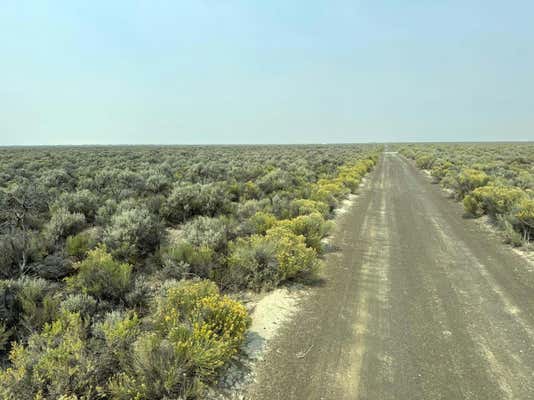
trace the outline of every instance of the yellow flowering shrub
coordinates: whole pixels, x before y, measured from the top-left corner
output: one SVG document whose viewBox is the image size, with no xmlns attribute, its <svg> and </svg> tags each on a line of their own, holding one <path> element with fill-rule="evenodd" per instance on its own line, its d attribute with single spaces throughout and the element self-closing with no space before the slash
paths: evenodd
<svg viewBox="0 0 534 400">
<path fill-rule="evenodd" d="M 337 180 L 353 192 L 357 189 L 363 177 L 375 165 L 375 161 L 371 159 L 364 159 L 351 164 L 351 163 L 342 166 L 338 169 L 338 173 Z"/>
<path fill-rule="evenodd" d="M 41 333 L 34 333 L 30 336 L 26 345 L 19 343 L 14 344 L 9 355 L 10 365 L 6 370 L 0 370 L 0 399 L 57 399 L 66 393 L 79 396 L 79 398 L 89 398 L 94 392 L 94 379 L 96 366 L 92 361 L 85 344 L 86 326 L 79 314 L 65 312 L 55 321 L 45 325 Z"/>
<path fill-rule="evenodd" d="M 315 249 L 307 247 L 304 236 L 295 234 L 288 229 L 283 227 L 276 227 L 267 231 L 265 238 L 274 244 L 278 266 L 280 281 L 292 278 L 303 272 L 314 272 L 318 266 L 317 253 Z"/>
<path fill-rule="evenodd" d="M 134 398 L 141 399 L 191 397 L 197 393 L 203 385 L 214 377 L 219 369 L 237 352 L 244 339 L 250 320 L 245 306 L 219 293 L 216 284 L 208 280 L 203 281 L 184 281 L 178 282 L 167 288 L 163 294 L 156 298 L 153 312 L 150 318 L 153 322 L 153 330 L 140 336 L 132 346 L 132 360 L 129 368 L 113 377 L 109 382 L 108 389 L 113 398 Z"/>
<path fill-rule="evenodd" d="M 319 253 L 322 249 L 321 239 L 327 235 L 332 226 L 331 222 L 326 222 L 321 214 L 316 212 L 311 214 L 299 216 L 292 219 L 279 221 L 276 226 L 288 229 L 296 235 L 300 235 L 304 236 L 306 245 L 314 249 Z"/>
<path fill-rule="evenodd" d="M 251 232 L 259 234 L 263 234 L 264 233 L 273 226 L 275 225 L 277 220 L 275 216 L 269 213 L 258 211 L 252 216 L 248 219 L 247 224 Z"/>
<path fill-rule="evenodd" d="M 295 217 L 302 215 L 306 215 L 319 212 L 323 217 L 327 217 L 329 214 L 329 208 L 328 204 L 320 201 L 316 201 L 309 199 L 295 199 L 290 204 L 290 216 Z"/>
<path fill-rule="evenodd" d="M 526 193 L 522 189 L 514 187 L 498 186 L 489 185 L 489 186 L 478 187 L 464 198 L 464 206 L 467 211 L 475 215 L 482 213 L 486 213 L 494 217 L 500 215 L 510 213 L 522 199 L 526 197 Z"/>
<path fill-rule="evenodd" d="M 520 204 L 516 216 L 517 218 L 522 225 L 524 231 L 531 234 L 534 230 L 534 199 L 524 199 Z"/>
<path fill-rule="evenodd" d="M 268 230 L 265 235 L 254 235 L 244 238 L 240 238 L 230 243 L 227 261 L 227 266 L 221 273 L 219 279 L 223 286 L 231 289 L 250 288 L 255 290 L 268 289 L 275 287 L 285 280 L 292 278 L 303 272 L 314 272 L 318 264 L 316 249 L 307 247 L 304 236 L 293 233 L 288 226 L 279 225 Z"/>
<path fill-rule="evenodd" d="M 489 183 L 490 177 L 484 172 L 479 170 L 473 169 L 464 169 L 456 178 L 456 180 L 454 189 L 458 198 L 461 199 L 470 192 L 474 190 L 479 187 L 485 186 Z"/>
</svg>

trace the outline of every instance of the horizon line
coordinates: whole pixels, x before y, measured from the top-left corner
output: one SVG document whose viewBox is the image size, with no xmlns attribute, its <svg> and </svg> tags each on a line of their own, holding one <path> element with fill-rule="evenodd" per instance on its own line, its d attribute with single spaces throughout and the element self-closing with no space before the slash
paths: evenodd
<svg viewBox="0 0 534 400">
<path fill-rule="evenodd" d="M 448 144 L 461 143 L 534 143 L 534 140 L 525 139 L 523 140 L 519 139 L 517 140 L 423 140 L 419 141 L 415 140 L 399 141 L 378 141 L 332 142 L 284 143 L 192 143 L 94 143 L 72 144 L 0 144 L 0 148 L 31 147 L 122 147 L 133 147 L 137 146 L 158 147 L 165 147 L 163 146 L 176 147 L 180 146 L 187 147 L 212 146 L 304 146 L 308 145 L 312 146 L 331 145 L 373 144 L 413 144 L 422 143 L 435 144 L 450 143 Z"/>
</svg>

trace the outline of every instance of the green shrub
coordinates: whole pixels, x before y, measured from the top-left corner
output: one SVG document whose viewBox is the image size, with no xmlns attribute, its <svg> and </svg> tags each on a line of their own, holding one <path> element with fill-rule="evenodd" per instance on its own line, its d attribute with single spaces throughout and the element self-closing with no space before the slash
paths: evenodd
<svg viewBox="0 0 534 400">
<path fill-rule="evenodd" d="M 6 350 L 7 350 L 9 341 L 11 337 L 12 333 L 11 331 L 4 323 L 0 322 L 0 353 Z"/>
<path fill-rule="evenodd" d="M 104 231 L 104 241 L 115 256 L 121 259 L 134 263 L 139 261 L 144 257 L 153 252 L 159 245 L 163 232 L 163 227 L 156 217 L 149 212 L 146 208 L 137 207 L 120 211 L 112 217 L 110 226 Z"/>
<path fill-rule="evenodd" d="M 154 309 L 151 319 L 154 325 L 152 332 L 141 335 L 131 347 L 132 357 L 125 371 L 114 376 L 110 381 L 108 388 L 112 398 L 124 399 L 191 398 L 200 394 L 204 384 L 213 380 L 217 372 L 238 350 L 244 339 L 250 320 L 244 306 L 225 296 L 221 296 L 215 284 L 209 281 L 182 281 L 168 287 L 162 295 L 155 300 Z"/>
<path fill-rule="evenodd" d="M 455 189 L 458 199 L 464 199 L 465 195 L 477 188 L 487 185 L 490 179 L 488 175 L 482 171 L 477 170 L 473 169 L 463 169 L 456 179 L 456 185 Z"/>
<path fill-rule="evenodd" d="M 295 277 L 301 273 L 307 273 L 314 272 L 318 266 L 317 255 L 316 251 L 312 248 L 306 247 L 304 236 L 294 234 L 294 233 L 282 227 L 276 227 L 267 231 L 265 238 L 275 243 L 277 260 L 279 264 L 279 269 L 281 281 Z"/>
<path fill-rule="evenodd" d="M 519 202 L 526 196 L 525 192 L 518 188 L 489 185 L 477 188 L 464 198 L 464 205 L 467 211 L 471 212 L 475 215 L 481 213 L 486 213 L 491 216 L 494 217 L 512 212 Z"/>
<path fill-rule="evenodd" d="M 71 264 L 70 260 L 66 259 L 60 254 L 52 254 L 47 256 L 43 259 L 30 265 L 29 270 L 33 274 L 37 275 L 39 277 L 49 280 L 59 280 L 63 278 L 68 275 L 71 271 Z"/>
<path fill-rule="evenodd" d="M 483 213 L 480 207 L 480 205 L 476 198 L 473 195 L 469 194 L 464 197 L 463 201 L 463 205 L 466 212 L 474 216 L 478 216 L 482 214 Z"/>
<path fill-rule="evenodd" d="M 227 211 L 230 206 L 230 202 L 221 186 L 217 184 L 207 184 L 203 185 L 199 184 L 177 183 L 167 198 L 166 202 L 162 207 L 161 213 L 170 223 L 181 223 L 192 217 L 199 215 L 212 216 Z"/>
<path fill-rule="evenodd" d="M 200 216 L 183 225 L 183 232 L 185 240 L 194 246 L 199 247 L 206 246 L 216 250 L 220 250 L 225 248 L 228 240 L 227 223 L 223 218 L 217 218 Z"/>
<path fill-rule="evenodd" d="M 22 308 L 19 297 L 20 285 L 14 280 L 0 280 L 0 323 L 4 324 L 7 328 L 11 328 L 19 322 L 22 312 Z"/>
<path fill-rule="evenodd" d="M 312 200 L 308 199 L 299 199 L 293 200 L 290 204 L 290 213 L 291 217 L 295 217 L 303 215 L 306 215 L 318 212 L 325 218 L 329 215 L 329 207 L 327 203 Z"/>
<path fill-rule="evenodd" d="M 198 277 L 207 278 L 211 277 L 211 273 L 215 263 L 214 259 L 215 253 L 212 248 L 205 246 L 194 246 L 187 242 L 180 242 L 176 244 L 162 249 L 161 254 L 162 263 L 169 277 L 180 279 L 192 274 Z"/>
<path fill-rule="evenodd" d="M 66 237 L 77 233 L 84 228 L 86 222 L 84 214 L 78 213 L 72 213 L 65 209 L 56 209 L 52 215 L 49 221 L 44 228 L 44 235 L 50 247 L 51 247 L 66 238 Z"/>
<path fill-rule="evenodd" d="M 233 288 L 246 287 L 256 290 L 275 287 L 283 281 L 294 277 L 301 273 L 314 271 L 318 264 L 315 250 L 306 246 L 304 237 L 293 233 L 286 227 L 276 227 L 268 230 L 265 236 L 255 235 L 245 238 L 240 238 L 229 245 L 229 255 L 227 261 L 227 267 L 220 278 L 225 287 Z"/>
<path fill-rule="evenodd" d="M 261 211 L 257 212 L 243 223 L 242 230 L 242 234 L 264 234 L 265 232 L 276 224 L 277 220 L 275 216 L 269 213 Z"/>
<path fill-rule="evenodd" d="M 104 245 L 88 252 L 87 258 L 82 261 L 75 264 L 77 274 L 71 277 L 67 278 L 67 284 L 72 289 L 79 290 L 98 299 L 117 301 L 123 299 L 131 286 L 132 267 L 128 264 L 115 261 L 107 251 Z"/>
<path fill-rule="evenodd" d="M 534 199 L 524 199 L 519 205 L 517 213 L 515 214 L 522 227 L 523 230 L 526 236 L 530 236 L 534 231 Z"/>
<path fill-rule="evenodd" d="M 224 287 L 232 289 L 246 288 L 250 288 L 254 290 L 268 289 L 276 287 L 281 281 L 281 274 L 279 268 L 279 264 L 276 255 L 276 247 L 273 242 L 260 235 L 254 235 L 247 238 L 239 238 L 234 242 L 230 243 L 229 250 L 230 252 L 227 261 L 227 268 L 223 270 L 220 279 Z"/>
<path fill-rule="evenodd" d="M 312 214 L 300 216 L 289 220 L 283 220 L 278 222 L 277 226 L 286 228 L 296 235 L 303 235 L 307 246 L 313 248 L 319 253 L 322 249 L 321 239 L 327 236 L 333 225 L 329 222 L 325 221 L 321 214 L 317 213 L 312 213 Z"/>
<path fill-rule="evenodd" d="M 342 182 L 335 182 L 324 180 L 320 180 L 318 183 L 312 186 L 312 192 L 310 198 L 312 200 L 325 203 L 332 209 L 336 207 L 339 200 L 350 193 L 350 189 L 349 189 L 342 184 Z"/>
<path fill-rule="evenodd" d="M 420 154 L 422 155 L 417 155 L 415 159 L 416 165 L 418 168 L 423 169 L 431 169 L 435 160 L 435 159 L 432 155 L 428 154 Z"/>
<path fill-rule="evenodd" d="M 523 245 L 523 238 L 520 232 L 515 229 L 515 224 L 511 221 L 515 218 L 513 216 L 505 215 L 497 215 L 497 221 L 503 234 L 505 243 L 510 244 L 515 247 L 519 247 Z"/>
<path fill-rule="evenodd" d="M 93 377 L 97 366 L 85 346 L 86 328 L 78 313 L 64 313 L 56 321 L 45 325 L 42 332 L 32 334 L 28 340 L 27 346 L 20 343 L 15 344 L 9 355 L 10 367 L 0 371 L 0 397 L 6 399 L 58 399 L 65 395 L 78 396 L 77 398 L 93 398 L 96 394 L 95 383 Z"/>
<path fill-rule="evenodd" d="M 435 179 L 435 180 L 439 182 L 440 181 L 445 177 L 452 167 L 454 167 L 454 164 L 447 160 L 437 160 L 437 161 L 433 163 L 431 170 L 431 174 Z"/>
<path fill-rule="evenodd" d="M 126 372 L 118 372 L 108 381 L 107 386 L 102 392 L 108 397 L 115 400 L 128 400 L 133 399 L 140 400 L 163 399 L 195 399 L 201 396 L 205 387 L 200 376 L 193 375 L 191 371 L 192 366 L 182 346 L 178 346 L 172 341 L 153 332 L 141 335 L 133 345 L 131 350 L 132 356 L 129 367 Z"/>
<path fill-rule="evenodd" d="M 68 255 L 77 259 L 82 259 L 86 254 L 89 250 L 91 245 L 91 239 L 90 235 L 86 232 L 82 232 L 74 236 L 67 237 L 66 244 L 66 251 Z"/>
<path fill-rule="evenodd" d="M 80 293 L 70 294 L 61 302 L 60 307 L 60 312 L 78 313 L 82 318 L 87 319 L 93 316 L 97 309 L 97 301 L 91 296 L 86 294 Z"/>
<path fill-rule="evenodd" d="M 132 311 L 123 312 L 119 311 L 111 311 L 105 315 L 103 320 L 94 324 L 92 328 L 93 334 L 97 341 L 95 343 L 100 354 L 99 359 L 99 373 L 103 376 L 108 377 L 115 374 L 119 370 L 128 369 L 131 361 L 131 355 L 130 348 L 141 334 L 141 321 L 136 313 Z"/>
<path fill-rule="evenodd" d="M 75 192 L 62 192 L 53 208 L 66 208 L 69 212 L 83 214 L 88 222 L 94 222 L 98 206 L 98 197 L 93 193 L 87 189 L 83 189 Z"/>
<path fill-rule="evenodd" d="M 21 319 L 20 324 L 24 327 L 27 332 L 32 332 L 40 330 L 45 324 L 55 319 L 60 301 L 59 297 L 54 295 L 56 288 L 44 279 L 38 278 L 29 278 L 25 277 L 18 280 L 17 284 L 19 288 L 17 295 L 21 310 Z"/>
</svg>

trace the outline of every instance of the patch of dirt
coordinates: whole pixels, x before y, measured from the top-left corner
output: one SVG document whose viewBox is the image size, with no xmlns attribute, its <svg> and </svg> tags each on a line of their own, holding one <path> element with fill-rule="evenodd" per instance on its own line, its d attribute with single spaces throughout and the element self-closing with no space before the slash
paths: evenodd
<svg viewBox="0 0 534 400">
<path fill-rule="evenodd" d="M 263 357 L 272 339 L 276 337 L 281 326 L 294 314 L 303 298 L 309 293 L 303 285 L 295 284 L 289 286 L 278 288 L 270 292 L 261 294 L 251 293 L 246 293 L 244 302 L 249 310 L 252 322 L 240 355 L 234 359 L 223 373 L 217 386 L 213 388 L 208 396 L 209 400 L 234 400 L 243 399 L 242 389 L 255 380 L 255 368 L 257 363 L 263 361 Z"/>
<path fill-rule="evenodd" d="M 251 313 L 252 323 L 248 333 L 244 350 L 248 357 L 255 360 L 261 360 L 263 353 L 269 341 L 274 338 L 279 328 L 296 310 L 299 302 L 307 293 L 306 289 L 301 285 L 294 285 L 286 287 L 279 288 L 263 296 L 255 305 Z"/>
<path fill-rule="evenodd" d="M 354 203 L 354 201 L 357 197 L 357 195 L 353 194 L 349 194 L 347 198 L 342 201 L 339 207 L 334 210 L 334 213 L 335 217 L 345 214 L 348 212 Z"/>
</svg>

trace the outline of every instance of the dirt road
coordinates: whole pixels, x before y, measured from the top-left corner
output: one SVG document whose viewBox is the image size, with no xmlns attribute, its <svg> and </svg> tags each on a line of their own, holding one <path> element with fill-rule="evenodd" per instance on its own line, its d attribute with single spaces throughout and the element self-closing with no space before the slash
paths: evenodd
<svg viewBox="0 0 534 400">
<path fill-rule="evenodd" d="M 246 395 L 247 400 L 341 400 L 358 399 L 379 400 L 534 399 L 534 273 L 531 266 L 509 248 L 483 230 L 475 221 L 463 219 L 461 206 L 444 197 L 439 188 L 398 155 L 386 153 L 353 207 L 336 228 L 335 242 L 340 250 L 327 256 L 323 284 L 314 289 L 295 317 L 283 327 L 258 370 L 257 382 Z"/>
</svg>

